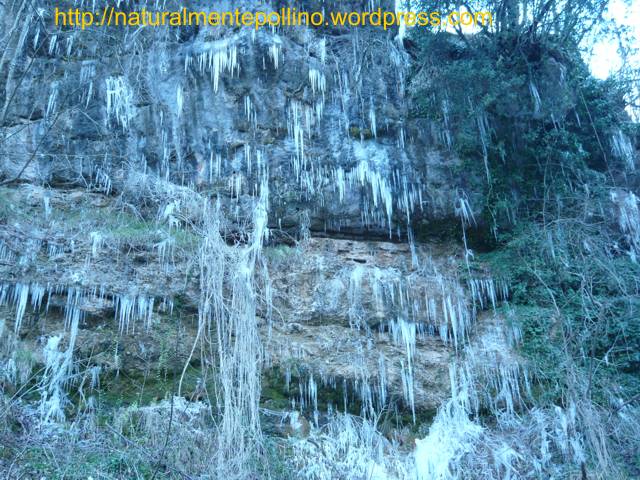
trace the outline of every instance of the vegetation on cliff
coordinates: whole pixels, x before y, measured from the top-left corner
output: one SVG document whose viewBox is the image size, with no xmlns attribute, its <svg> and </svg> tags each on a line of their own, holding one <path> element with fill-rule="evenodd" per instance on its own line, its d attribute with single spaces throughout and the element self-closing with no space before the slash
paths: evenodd
<svg viewBox="0 0 640 480">
<path fill-rule="evenodd" d="M 415 116 L 429 116 L 441 125 L 442 145 L 463 156 L 470 179 L 484 178 L 485 202 L 481 218 L 476 218 L 466 233 L 475 252 L 474 264 L 488 263 L 495 274 L 507 279 L 511 289 L 510 318 L 522 329 L 522 351 L 539 382 L 531 408 L 547 405 L 573 405 L 590 451 L 582 475 L 591 470 L 615 478 L 637 475 L 640 468 L 637 438 L 611 420 L 624 410 L 634 416 L 640 395 L 640 327 L 639 244 L 637 152 L 640 136 L 636 105 L 629 87 L 638 75 L 628 67 L 605 81 L 593 78 L 578 47 L 586 36 L 602 34 L 602 14 L 608 2 L 571 2 L 558 11 L 553 2 L 488 2 L 469 7 L 496 11 L 496 28 L 468 34 L 419 31 L 414 35 L 416 64 L 412 81 Z M 436 6 L 424 1 L 425 8 Z"/>
</svg>

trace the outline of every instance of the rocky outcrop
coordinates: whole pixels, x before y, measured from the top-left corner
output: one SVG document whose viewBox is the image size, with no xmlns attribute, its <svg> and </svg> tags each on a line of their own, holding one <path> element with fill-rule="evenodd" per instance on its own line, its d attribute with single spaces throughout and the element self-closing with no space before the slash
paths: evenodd
<svg viewBox="0 0 640 480">
<path fill-rule="evenodd" d="M 474 193 L 456 171 L 461 162 L 437 148 L 438 126 L 427 121 L 409 118 L 405 86 L 410 61 L 393 32 L 364 28 L 346 30 L 290 28 L 273 33 L 266 29 L 201 28 L 181 29 L 179 34 L 163 29 L 130 30 L 125 28 L 66 30 L 63 35 L 48 34 L 52 11 L 44 11 L 43 17 L 29 16 L 25 23 L 23 45 L 15 45 L 15 75 L 25 76 L 19 85 L 5 79 L 2 87 L 10 99 L 2 126 L 0 175 L 11 179 L 28 163 L 20 178 L 38 183 L 89 186 L 111 193 L 121 190 L 123 168 L 131 172 L 155 172 L 178 183 L 192 183 L 225 200 L 230 210 L 246 204 L 264 181 L 270 186 L 270 225 L 296 232 L 301 227 L 314 231 L 386 237 L 406 234 L 408 226 L 452 216 L 462 188 Z M 312 2 L 303 2 L 298 8 L 313 8 Z M 255 8 L 248 2 L 237 7 Z M 46 89 L 39 86 L 46 77 Z M 339 9 L 351 8 L 340 2 Z"/>
<path fill-rule="evenodd" d="M 66 336 L 71 316 L 79 315 L 80 331 L 72 346 L 78 362 L 112 382 L 121 375 L 147 386 L 150 372 L 172 373 L 191 358 L 189 395 L 197 389 L 198 369 L 210 368 L 189 354 L 197 335 L 196 316 L 200 297 L 196 259 L 200 238 L 192 220 L 202 214 L 202 198 L 219 203 L 229 221 L 224 234 L 230 243 L 245 241 L 243 229 L 259 195 L 267 199 L 271 243 L 264 253 L 271 299 L 258 307 L 266 368 L 277 370 L 278 393 L 297 406 L 317 403 L 324 390 L 344 393 L 341 407 L 378 409 L 390 402 L 404 410 L 432 412 L 449 395 L 448 358 L 469 334 L 479 305 L 499 297 L 492 283 L 465 284 L 456 276 L 461 255 L 459 247 L 414 243 L 415 234 L 437 233 L 443 223 L 458 226 L 460 211 L 482 205 L 460 172 L 460 160 L 438 147 L 439 127 L 426 119 L 410 118 L 405 86 L 411 60 L 394 30 L 322 28 L 270 29 L 196 28 L 178 30 L 116 28 L 54 31 L 49 10 L 25 18 L 21 36 L 9 37 L 11 72 L 0 77 L 7 101 L 0 122 L 0 176 L 11 185 L 0 188 L 0 292 L 7 341 L 18 342 L 33 353 L 28 364 L 41 363 L 47 338 Z M 366 8 L 338 1 L 336 9 Z M 162 397 L 171 387 L 160 384 L 156 395 Z M 251 1 L 233 6 L 255 8 Z M 6 5 L 2 22 L 10 21 Z"/>
<path fill-rule="evenodd" d="M 20 339 L 37 360 L 43 348 L 42 339 L 54 335 L 64 335 L 70 305 L 82 314 L 75 355 L 89 368 L 98 367 L 108 376 L 121 371 L 131 377 L 142 378 L 150 372 L 172 371 L 186 361 L 196 333 L 195 315 L 198 305 L 197 281 L 188 277 L 196 247 L 186 241 L 172 252 L 162 252 L 157 246 L 168 233 L 163 225 L 137 224 L 129 217 L 116 215 L 117 200 L 85 191 L 50 192 L 28 185 L 2 192 L 15 221 L 2 227 L 4 259 L 1 269 L 3 281 L 0 301 L 13 309 L 4 311 L 8 330 L 16 329 Z M 277 245 L 264 250 L 272 289 L 271 316 L 263 309 L 261 333 L 267 356 L 266 368 L 279 367 L 283 374 L 294 365 L 302 383 L 313 377 L 327 389 L 347 381 L 352 392 L 363 385 L 374 384 L 400 401 L 409 367 L 421 373 L 415 379 L 415 401 L 418 408 L 434 409 L 447 395 L 449 350 L 455 341 L 447 304 L 468 315 L 469 299 L 451 271 L 457 265 L 455 249 L 446 250 L 438 244 L 417 246 L 385 242 L 311 238 L 296 246 Z M 186 318 L 179 327 L 172 327 L 178 317 Z M 106 229 L 105 219 L 111 217 L 110 229 Z M 26 238 L 31 242 L 29 249 L 23 244 Z"/>
</svg>

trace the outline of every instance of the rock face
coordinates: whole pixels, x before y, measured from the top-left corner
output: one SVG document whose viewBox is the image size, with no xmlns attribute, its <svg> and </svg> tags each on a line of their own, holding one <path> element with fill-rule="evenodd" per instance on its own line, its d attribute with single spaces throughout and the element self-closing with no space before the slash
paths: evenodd
<svg viewBox="0 0 640 480">
<path fill-rule="evenodd" d="M 461 301 L 466 308 L 464 293 L 449 270 L 455 262 L 440 251 L 436 260 L 431 256 L 437 249 L 424 247 L 412 257 L 409 247 L 403 244 L 325 239 L 311 239 L 297 252 L 273 261 L 270 267 L 274 291 L 273 306 L 275 314 L 270 333 L 265 335 L 270 362 L 287 370 L 292 364 L 328 384 L 344 380 L 372 386 L 372 391 L 367 393 L 373 403 L 385 404 L 388 393 L 402 398 L 403 382 L 411 382 L 413 394 L 403 399 L 409 403 L 415 402 L 420 408 L 433 409 L 448 395 L 448 379 L 447 372 L 450 338 L 436 339 L 434 335 L 441 329 L 448 332 L 451 325 L 438 323 L 447 321 L 447 312 L 441 309 L 448 302 L 460 306 Z M 412 370 L 420 373 L 413 379 Z"/>
<path fill-rule="evenodd" d="M 433 410 L 447 394 L 448 343 L 433 337 L 439 329 L 450 330 L 442 306 L 453 299 L 453 303 L 466 302 L 463 291 L 450 272 L 456 265 L 454 251 L 447 252 L 437 245 L 416 247 L 413 255 L 408 245 L 385 242 L 311 238 L 294 248 L 284 245 L 267 248 L 265 252 L 273 293 L 271 322 L 263 321 L 262 334 L 269 366 L 282 367 L 283 371 L 295 364 L 296 369 L 329 384 L 348 381 L 352 387 L 384 378 L 392 394 L 402 392 L 402 372 L 408 368 L 406 342 L 413 342 L 412 360 L 421 373 L 416 382 L 416 403 Z M 193 321 L 184 322 L 177 352 L 169 345 L 160 346 L 162 335 L 172 336 L 168 303 L 179 298 L 181 313 L 197 310 L 197 286 L 193 281 L 175 282 L 175 278 L 186 278 L 192 251 L 176 252 L 168 263 L 157 249 L 138 250 L 142 245 L 161 243 L 162 227 L 138 237 L 138 232 L 120 238 L 106 234 L 104 219 L 115 211 L 115 203 L 107 197 L 82 191 L 53 193 L 47 211 L 42 206 L 43 190 L 27 185 L 11 191 L 4 191 L 16 221 L 3 227 L 4 250 L 2 300 L 16 309 L 4 313 L 11 324 L 21 323 L 20 332 L 35 353 L 43 349 L 35 332 L 65 335 L 65 310 L 72 301 L 82 314 L 76 355 L 107 373 L 122 369 L 142 376 L 145 371 L 158 369 L 164 355 L 174 362 L 185 362 L 197 328 Z M 72 224 L 69 208 L 93 211 L 92 216 L 83 215 L 81 225 Z M 72 245 L 67 241 L 83 233 L 90 238 Z M 110 232 L 130 228 L 127 218 Z M 33 240 L 29 249 L 20 243 L 25 237 Z"/>
<path fill-rule="evenodd" d="M 280 372 L 268 382 L 286 385 L 286 398 L 311 408 L 309 385 L 339 407 L 349 404 L 367 404 L 368 408 L 381 408 L 390 401 L 411 410 L 431 412 L 449 396 L 448 366 L 453 349 L 460 346 L 470 331 L 476 308 L 487 307 L 503 295 L 488 279 L 464 286 L 456 276 L 461 262 L 459 247 L 436 244 L 413 244 L 311 237 L 292 247 L 284 244 L 264 249 L 271 293 L 270 312 L 260 307 L 260 330 L 266 357 L 265 368 Z M 0 190 L 13 219 L 1 227 L 4 260 L 1 266 L 0 302 L 12 308 L 3 315 L 25 344 L 24 348 L 35 353 L 35 363 L 40 363 L 44 337 L 65 334 L 71 310 L 78 309 L 81 319 L 75 354 L 89 370 L 95 367 L 108 376 L 123 371 L 139 383 L 152 372 L 180 370 L 187 360 L 197 332 L 198 280 L 190 276 L 197 250 L 191 239 L 182 239 L 165 253 L 160 247 L 173 234 L 163 223 L 140 224 L 130 216 L 119 211 L 120 200 L 86 191 L 51 191 L 25 184 L 18 188 Z M 49 198 L 47 209 L 42 198 Z M 183 319 L 174 327 L 176 317 Z"/>
<path fill-rule="evenodd" d="M 30 351 L 41 352 L 49 336 L 64 335 L 73 312 L 79 312 L 81 333 L 75 341 L 76 354 L 87 368 L 145 378 L 149 371 L 174 369 L 185 362 L 195 340 L 199 289 L 195 264 L 199 236 L 185 228 L 202 207 L 188 192 L 218 201 L 229 220 L 229 241 L 242 241 L 242 226 L 259 195 L 268 196 L 268 219 L 273 244 L 264 251 L 273 303 L 258 310 L 267 367 L 280 371 L 282 382 L 299 381 L 286 400 L 308 405 L 318 402 L 318 390 L 342 391 L 345 405 L 356 401 L 364 408 L 377 409 L 391 401 L 410 411 L 433 411 L 449 394 L 448 355 L 468 336 L 477 308 L 497 299 L 493 283 L 461 284 L 456 273 L 462 258 L 458 247 L 413 244 L 414 231 L 428 231 L 443 222 L 458 223 L 457 213 L 463 198 L 478 199 L 459 171 L 460 161 L 437 146 L 440 133 L 432 122 L 409 117 L 405 85 L 411 61 L 396 32 L 371 29 L 301 28 L 274 31 L 227 28 L 142 29 L 118 28 L 52 31 L 50 11 L 26 13 L 18 34 L 10 36 L 0 72 L 0 87 L 6 99 L 0 118 L 0 179 L 15 180 L 0 189 L 0 302 L 6 327 Z M 0 9 L 4 29 L 25 6 L 6 2 Z M 364 2 L 323 2 L 325 10 L 365 8 Z M 170 362 L 167 356 L 174 339 L 178 346 Z M 297 6 L 313 10 L 315 2 L 302 2 Z M 162 179 L 164 191 L 147 179 Z M 251 10 L 253 1 L 233 5 Z M 171 326 L 177 316 L 182 319 L 177 331 Z M 28 362 L 42 363 L 40 352 Z M 190 8 L 204 8 L 197 2 L 186 2 Z"/>
<path fill-rule="evenodd" d="M 204 27 L 178 30 L 121 28 L 65 31 L 59 35 L 46 34 L 42 25 L 51 23 L 51 9 L 42 19 L 28 15 L 23 28 L 24 37 L 14 40 L 15 72 L 25 76 L 19 86 L 1 76 L 0 84 L 10 100 L 4 114 L 1 175 L 11 179 L 33 155 L 21 178 L 52 184 L 68 183 L 117 192 L 124 165 L 131 172 L 155 172 L 178 183 L 194 183 L 222 197 L 232 210 L 254 195 L 264 181 L 270 185 L 270 225 L 295 230 L 302 226 L 315 231 L 386 237 L 405 234 L 409 224 L 452 216 L 466 179 L 454 173 L 460 162 L 437 148 L 438 131 L 434 123 L 409 118 L 405 84 L 410 59 L 393 33 L 374 29 L 287 28 L 280 31 Z M 239 2 L 238 8 L 252 9 L 252 2 Z M 303 2 L 297 8 L 313 9 L 313 2 Z M 334 2 L 337 10 L 349 9 L 343 2 Z M 187 2 L 186 7 L 201 8 L 197 2 Z M 327 11 L 334 7 L 322 2 Z"/>
</svg>

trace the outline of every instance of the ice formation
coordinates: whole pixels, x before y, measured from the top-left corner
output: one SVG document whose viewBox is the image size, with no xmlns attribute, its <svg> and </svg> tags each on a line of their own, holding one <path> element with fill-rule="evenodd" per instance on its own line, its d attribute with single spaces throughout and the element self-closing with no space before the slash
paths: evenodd
<svg viewBox="0 0 640 480">
<path fill-rule="evenodd" d="M 91 241 L 91 246 L 92 258 L 96 258 L 104 243 L 104 239 L 100 232 L 94 231 L 90 233 L 89 237 Z"/>
<path fill-rule="evenodd" d="M 65 324 L 68 328 L 82 318 L 85 302 L 94 302 L 103 303 L 107 298 L 112 300 L 115 316 L 121 331 L 126 331 L 130 328 L 134 328 L 136 322 L 141 321 L 145 327 L 150 327 L 153 317 L 155 299 L 151 296 L 132 294 L 113 294 L 108 297 L 103 287 L 97 287 L 85 289 L 71 286 L 51 284 L 43 285 L 36 283 L 8 283 L 0 283 L 0 305 L 11 305 L 15 310 L 15 331 L 18 332 L 22 326 L 23 321 L 29 305 L 34 313 L 39 313 L 44 306 L 46 312 L 49 308 L 51 302 L 54 297 L 63 296 L 65 300 L 64 312 Z"/>
<path fill-rule="evenodd" d="M 176 103 L 177 115 L 179 118 L 182 114 L 184 105 L 184 94 L 182 85 L 177 86 L 176 95 Z"/>
<path fill-rule="evenodd" d="M 218 92 L 221 78 L 223 74 L 235 75 L 239 74 L 240 66 L 237 47 L 232 39 L 225 39 L 213 43 L 202 51 L 185 57 L 185 73 L 191 67 L 195 57 L 198 71 L 202 74 L 209 73 L 214 93 Z"/>
<path fill-rule="evenodd" d="M 451 398 L 439 411 L 429 430 L 429 435 L 423 439 L 416 440 L 415 461 L 418 480 L 447 480 L 456 478 L 456 472 L 452 472 L 452 467 L 461 462 L 465 454 L 472 453 L 482 432 L 483 428 L 468 417 L 472 407 L 468 389 L 470 386 L 465 384 L 466 380 L 464 376 L 460 380 L 456 366 L 451 366 L 451 380 L 452 394 Z"/>
<path fill-rule="evenodd" d="M 153 318 L 154 302 L 154 298 L 141 295 L 117 295 L 114 299 L 115 309 L 115 315 L 118 322 L 120 332 L 129 332 L 129 328 L 134 329 L 137 321 L 143 322 L 145 328 L 150 328 Z"/>
<path fill-rule="evenodd" d="M 325 75 L 320 71 L 314 68 L 309 68 L 309 79 L 311 86 L 313 95 L 320 94 L 324 97 L 327 87 L 327 83 Z"/>
<path fill-rule="evenodd" d="M 624 161 L 630 171 L 635 171 L 636 154 L 630 139 L 622 130 L 617 128 L 611 136 L 611 140 L 612 152 L 614 156 Z"/>
<path fill-rule="evenodd" d="M 46 116 L 49 117 L 53 114 L 56 108 L 57 104 L 57 100 L 59 92 L 58 86 L 58 82 L 52 82 L 50 89 L 50 91 L 46 109 Z"/>
<path fill-rule="evenodd" d="M 413 216 L 425 207 L 427 191 L 421 178 L 413 178 L 404 168 L 404 157 L 392 158 L 385 148 L 406 149 L 410 131 L 400 124 L 390 127 L 381 98 L 360 88 L 339 63 L 331 74 L 333 56 L 323 38 L 307 48 L 316 54 L 306 76 L 302 70 L 302 94 L 284 100 L 288 152 L 301 200 L 318 196 L 323 207 L 332 201 L 331 192 L 340 203 L 352 202 L 356 192 L 364 225 L 386 227 L 390 237 L 403 227 L 411 247 L 413 272 L 398 276 L 359 264 L 345 276 L 349 326 L 362 335 L 351 356 L 355 380 L 310 369 L 299 373 L 291 408 L 313 412 L 313 430 L 310 436 L 291 445 L 303 479 L 341 478 L 446 480 L 460 478 L 465 468 L 481 468 L 488 478 L 517 479 L 522 447 L 509 442 L 509 434 L 524 424 L 534 450 L 532 470 L 544 476 L 556 449 L 569 461 L 580 462 L 584 457 L 582 442 L 575 430 L 575 404 L 549 411 L 524 412 L 531 389 L 530 374 L 496 334 L 474 342 L 470 338 L 479 316 L 493 313 L 510 297 L 507 282 L 485 274 L 467 279 L 466 290 L 456 280 L 425 269 L 426 260 L 417 253 L 410 226 Z M 230 245 L 223 236 L 228 220 L 221 204 L 186 187 L 168 181 L 181 174 L 189 152 L 197 157 L 199 182 L 222 183 L 233 159 L 215 138 L 202 151 L 188 152 L 184 145 L 185 94 L 190 83 L 174 83 L 167 97 L 172 107 L 158 112 L 158 173 L 145 170 L 125 177 L 126 189 L 159 201 L 157 221 L 171 228 L 171 235 L 186 225 L 197 224 L 200 247 L 195 263 L 199 269 L 198 333 L 191 356 L 216 344 L 215 358 L 206 358 L 216 369 L 216 464 L 220 472 L 246 465 L 260 440 L 259 399 L 264 354 L 258 329 L 257 305 L 264 302 L 267 322 L 271 314 L 270 283 L 261 251 L 268 234 L 270 151 L 255 144 L 260 105 L 254 92 L 244 92 L 239 114 L 248 123 L 248 141 L 243 143 L 237 161 L 241 167 L 226 177 L 228 195 L 236 207 L 253 195 L 252 218 L 245 221 L 237 245 Z M 28 312 L 46 310 L 55 295 L 64 297 L 65 332 L 47 338 L 43 353 L 45 368 L 39 387 L 43 421 L 64 420 L 70 382 L 76 373 L 72 354 L 87 302 L 96 298 L 110 303 L 120 334 L 135 333 L 137 327 L 152 328 L 161 307 L 153 294 L 135 291 L 105 294 L 104 289 L 20 282 L 0 285 L 0 304 L 12 307 L 15 334 L 31 319 Z M 429 432 L 415 443 L 415 450 L 408 456 L 379 432 L 379 413 L 393 406 L 391 371 L 399 371 L 403 402 L 416 420 L 416 358 L 426 337 L 437 337 L 452 350 L 451 397 L 439 410 Z M 184 73 L 192 82 L 207 74 L 217 100 L 225 101 L 225 83 L 239 77 L 246 48 L 235 38 L 200 42 L 185 53 Z M 127 76 L 115 74 L 105 80 L 107 121 L 127 131 L 136 113 L 133 84 Z M 324 119 L 327 111 L 334 112 L 347 158 L 333 166 L 322 165 L 314 156 L 314 141 L 326 133 Z M 612 199 L 620 207 L 619 224 L 635 256 L 640 249 L 638 200 L 633 193 L 612 192 Z M 116 178 L 106 155 L 90 165 L 89 187 L 110 195 Z M 261 51 L 263 69 L 280 69 L 284 62 L 282 38 L 264 33 L 268 41 Z M 475 224 L 472 206 L 465 192 L 459 191 L 454 208 L 463 228 L 467 267 L 473 254 L 467 247 L 466 229 Z M 166 273 L 172 268 L 176 253 L 176 238 L 167 235 L 153 246 Z M 612 153 L 635 168 L 629 140 L 620 130 L 610 138 Z M 88 107 L 94 95 L 95 66 L 81 65 L 82 103 Z M 492 132 L 485 112 L 475 112 L 485 166 Z M 58 83 L 53 82 L 41 103 L 48 118 L 59 111 Z M 324 387 L 343 391 L 342 405 L 329 404 L 327 412 L 321 412 L 319 393 Z M 68 56 L 74 50 L 74 36 L 66 36 L 64 46 L 55 34 L 48 38 L 50 56 L 65 48 Z M 107 240 L 98 229 L 88 235 L 92 259 L 99 256 Z M 452 147 L 448 100 L 441 105 L 444 121 L 440 135 L 445 146 Z M 164 405 L 144 410 L 146 427 L 161 423 Z M 190 417 L 198 417 L 202 405 L 190 405 L 180 396 L 172 401 Z M 497 434 L 484 426 L 479 418 L 480 408 L 492 412 L 498 424 Z M 403 354 L 394 360 L 376 348 L 374 340 L 384 341 Z M 309 211 L 299 212 L 301 241 L 309 239 Z M 95 365 L 86 373 L 90 388 L 99 387 L 101 368 Z M 0 242 L 0 262 L 16 262 L 16 253 Z M 368 302 L 373 302 L 383 318 L 374 326 L 367 317 Z M 51 258 L 64 256 L 64 247 L 49 240 L 46 248 Z M 528 85 L 536 113 L 541 109 L 541 99 L 533 81 Z M 402 65 L 401 47 L 389 46 L 389 60 Z M 358 125 L 351 131 L 349 108 L 358 103 Z M 16 376 L 17 364 L 6 362 L 1 375 Z M 288 357 L 305 361 L 305 351 L 292 347 Z M 361 419 L 348 414 L 349 406 L 359 402 Z M 25 26 L 17 49 L 22 49 L 28 30 Z M 291 384 L 291 369 L 285 370 L 286 384 Z M 519 332 L 506 332 L 517 341 Z M 289 419 L 300 422 L 298 412 Z M 381 139 L 391 133 L 390 143 Z"/>
<path fill-rule="evenodd" d="M 329 480 L 337 478 L 384 480 L 411 478 L 411 466 L 404 463 L 393 444 L 378 432 L 375 422 L 359 419 L 343 414 L 334 414 L 320 431 L 313 433 L 309 440 L 294 443 L 293 452 L 301 478 L 312 480 Z"/>
<path fill-rule="evenodd" d="M 156 249 L 161 262 L 166 270 L 168 270 L 170 265 L 174 262 L 175 243 L 175 239 L 172 237 L 168 237 L 154 245 L 154 249 Z"/>
<path fill-rule="evenodd" d="M 71 365 L 70 363 L 71 359 L 67 352 L 61 351 L 59 346 L 62 338 L 59 336 L 52 336 L 47 341 L 44 351 L 45 371 L 41 381 L 41 414 L 45 422 L 53 420 L 62 421 L 65 419 L 64 408 L 68 401 L 64 386 L 70 372 Z"/>
<path fill-rule="evenodd" d="M 625 235 L 630 248 L 628 253 L 635 262 L 640 252 L 640 201 L 636 195 L 632 192 L 618 191 L 612 191 L 610 197 L 613 203 L 617 205 L 618 209 L 618 214 L 617 219 L 620 229 Z"/>
<path fill-rule="evenodd" d="M 124 76 L 113 76 L 106 79 L 106 102 L 107 118 L 111 119 L 125 131 L 128 129 L 130 121 L 134 118 L 134 95 Z"/>
<path fill-rule="evenodd" d="M 0 262 L 3 262 L 9 264 L 13 263 L 15 260 L 15 255 L 11 249 L 3 242 L 0 239 Z"/>
<path fill-rule="evenodd" d="M 270 47 L 268 51 L 268 55 L 272 62 L 275 69 L 277 70 L 280 64 L 281 48 L 282 48 L 280 39 L 275 38 L 273 43 Z"/>
<path fill-rule="evenodd" d="M 533 82 L 534 81 L 530 81 L 529 84 L 529 88 L 531 96 L 533 100 L 534 106 L 534 113 L 538 113 L 540 111 L 542 103 L 541 100 L 538 90 L 536 86 Z"/>
<path fill-rule="evenodd" d="M 256 298 L 254 273 L 261 263 L 261 254 L 263 243 L 268 236 L 266 202 L 269 188 L 262 184 L 260 196 L 253 213 L 251 236 L 246 246 L 233 249 L 227 246 L 220 234 L 221 205 L 208 203 L 202 213 L 205 228 L 199 254 L 200 278 L 200 301 L 198 319 L 198 333 L 191 354 L 192 356 L 199 341 L 215 341 L 217 345 L 218 380 L 220 400 L 218 405 L 221 415 L 217 438 L 218 454 L 216 459 L 218 471 L 222 472 L 241 468 L 255 449 L 260 437 L 260 426 L 258 408 L 260 393 L 260 376 L 262 360 L 262 350 L 257 329 L 256 312 Z M 183 370 L 180 382 L 180 389 L 185 371 Z"/>
</svg>

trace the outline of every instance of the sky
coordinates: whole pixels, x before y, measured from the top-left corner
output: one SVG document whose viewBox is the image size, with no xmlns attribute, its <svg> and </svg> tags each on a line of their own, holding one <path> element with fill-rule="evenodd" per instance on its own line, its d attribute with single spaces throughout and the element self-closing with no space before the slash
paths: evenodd
<svg viewBox="0 0 640 480">
<path fill-rule="evenodd" d="M 597 42 L 594 46 L 591 56 L 588 60 L 591 68 L 592 74 L 597 77 L 603 79 L 607 78 L 610 74 L 618 70 L 622 65 L 622 60 L 617 51 L 617 43 L 612 39 L 608 39 Z M 605 16 L 609 19 L 613 19 L 616 23 L 627 26 L 633 31 L 636 39 L 636 47 L 640 49 L 640 0 L 632 0 L 628 5 L 622 0 L 612 0 L 608 11 Z M 635 64 L 640 67 L 640 53 L 636 53 L 630 60 Z"/>
<path fill-rule="evenodd" d="M 601 39 L 592 46 L 591 54 L 586 56 L 586 60 L 590 66 L 593 75 L 601 79 L 605 79 L 612 73 L 620 69 L 622 65 L 622 59 L 617 51 L 618 47 L 615 39 L 609 38 L 607 39 Z M 615 23 L 629 27 L 636 39 L 636 48 L 640 51 L 640 0 L 612 0 L 604 17 L 608 20 L 613 20 Z M 635 64 L 637 68 L 640 68 L 640 52 L 637 52 L 630 60 Z M 396 9 L 402 9 L 402 5 L 405 0 L 396 0 Z M 462 27 L 463 31 L 473 32 L 476 28 L 472 26 Z M 448 27 L 448 31 L 454 31 L 452 27 Z M 467 10 L 463 6 L 460 11 Z"/>
</svg>

